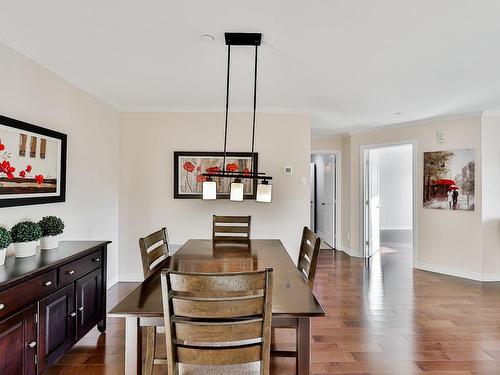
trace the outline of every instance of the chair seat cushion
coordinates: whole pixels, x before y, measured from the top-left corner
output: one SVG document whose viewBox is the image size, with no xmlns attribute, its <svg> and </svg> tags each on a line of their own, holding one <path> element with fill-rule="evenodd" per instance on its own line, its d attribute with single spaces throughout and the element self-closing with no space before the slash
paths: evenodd
<svg viewBox="0 0 500 375">
<path fill-rule="evenodd" d="M 178 364 L 178 374 L 181 375 L 260 375 L 260 366 L 261 362 L 252 362 L 252 363 L 237 365 L 215 366 L 203 366 L 183 364 Z"/>
</svg>

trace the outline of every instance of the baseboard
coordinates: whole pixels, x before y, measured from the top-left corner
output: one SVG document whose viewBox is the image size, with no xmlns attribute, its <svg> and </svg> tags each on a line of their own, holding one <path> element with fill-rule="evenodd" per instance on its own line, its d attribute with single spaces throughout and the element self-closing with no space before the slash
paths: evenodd
<svg viewBox="0 0 500 375">
<path fill-rule="evenodd" d="M 463 278 L 476 281 L 485 282 L 496 282 L 500 281 L 500 274 L 483 274 L 475 272 L 467 271 L 454 268 L 448 267 L 439 266 L 426 263 L 418 263 L 415 268 L 426 271 L 438 273 L 451 276 Z"/>
<path fill-rule="evenodd" d="M 341 247 L 343 248 L 337 248 L 334 250 L 338 250 L 343 252 L 352 257 L 361 258 L 363 257 L 358 254 L 360 253 L 356 253 L 356 254 L 350 249 L 346 247 Z"/>
<path fill-rule="evenodd" d="M 144 280 L 144 276 L 141 274 L 120 274 L 118 278 L 118 281 L 121 282 L 141 282 Z"/>
<path fill-rule="evenodd" d="M 412 245 L 407 243 L 387 242 L 381 242 L 380 245 L 384 247 L 393 248 L 404 248 L 411 249 L 412 247 Z"/>
<path fill-rule="evenodd" d="M 107 290 L 108 290 L 112 287 L 118 283 L 118 277 L 114 277 L 114 278 L 107 280 Z"/>
</svg>

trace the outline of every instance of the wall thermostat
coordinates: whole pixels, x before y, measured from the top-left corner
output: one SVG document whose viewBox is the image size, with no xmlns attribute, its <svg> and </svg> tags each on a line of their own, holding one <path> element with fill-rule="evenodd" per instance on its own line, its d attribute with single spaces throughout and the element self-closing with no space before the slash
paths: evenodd
<svg viewBox="0 0 500 375">
<path fill-rule="evenodd" d="M 292 167 L 284 167 L 284 174 L 287 175 L 291 175 L 293 172 Z"/>
</svg>

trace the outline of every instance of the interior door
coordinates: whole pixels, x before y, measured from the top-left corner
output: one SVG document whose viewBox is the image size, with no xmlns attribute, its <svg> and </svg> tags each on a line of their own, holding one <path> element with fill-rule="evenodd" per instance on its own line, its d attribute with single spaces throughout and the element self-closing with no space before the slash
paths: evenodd
<svg viewBox="0 0 500 375">
<path fill-rule="evenodd" d="M 330 155 L 325 158 L 324 175 L 324 185 L 323 196 L 324 202 L 322 203 L 323 207 L 324 222 L 323 235 L 323 240 L 334 249 L 335 246 L 334 235 L 335 217 L 335 204 L 334 200 L 335 194 L 335 155 Z"/>
<path fill-rule="evenodd" d="M 0 374 L 5 375 L 36 375 L 36 335 L 35 308 L 32 304 L 31 306 L 12 316 L 0 322 Z"/>
<path fill-rule="evenodd" d="M 316 221 L 315 219 L 316 213 L 316 166 L 313 162 L 310 165 L 310 182 L 311 180 L 310 189 L 310 227 L 312 231 L 316 231 Z"/>
<path fill-rule="evenodd" d="M 77 328 L 77 340 L 81 339 L 100 319 L 102 294 L 101 285 L 101 269 L 98 269 L 81 278 L 76 281 Z"/>
<path fill-rule="evenodd" d="M 52 365 L 65 351 L 75 343 L 76 337 L 76 318 L 74 294 L 74 282 L 44 298 L 39 303 L 39 335 L 40 339 L 39 348 L 39 367 L 38 372 L 41 373 L 48 367 Z"/>
<path fill-rule="evenodd" d="M 366 249 L 366 255 L 368 258 L 380 250 L 380 206 L 379 157 L 377 150 L 368 150 L 366 154 L 367 156 L 366 160 L 365 189 L 365 203 L 367 206 L 365 212 L 367 220 L 365 222 L 365 238 L 367 238 Z"/>
</svg>

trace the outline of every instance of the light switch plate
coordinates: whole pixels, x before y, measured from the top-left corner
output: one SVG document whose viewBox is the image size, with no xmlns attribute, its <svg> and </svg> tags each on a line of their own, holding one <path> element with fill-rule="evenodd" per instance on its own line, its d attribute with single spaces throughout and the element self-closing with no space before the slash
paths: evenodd
<svg viewBox="0 0 500 375">
<path fill-rule="evenodd" d="M 302 186 L 306 186 L 307 184 L 307 177 L 303 176 L 302 176 L 300 180 L 300 185 Z"/>
<path fill-rule="evenodd" d="M 290 175 L 293 174 L 293 170 L 292 167 L 284 167 L 284 172 L 282 172 L 286 175 Z"/>
</svg>

